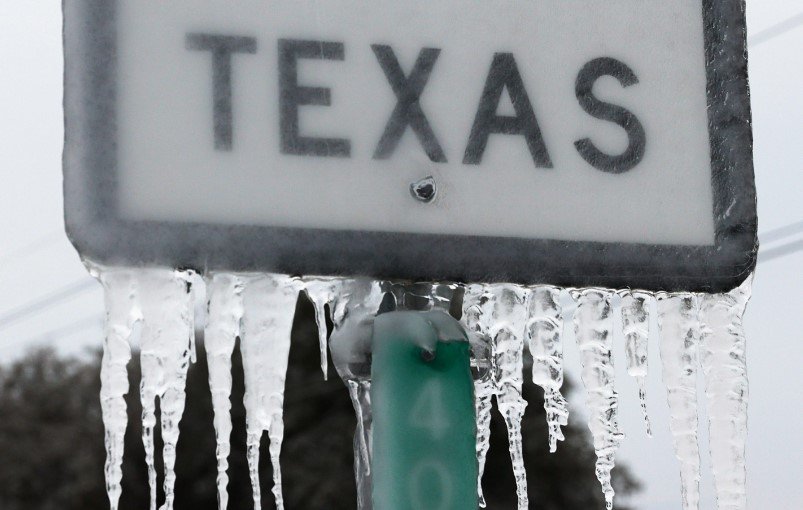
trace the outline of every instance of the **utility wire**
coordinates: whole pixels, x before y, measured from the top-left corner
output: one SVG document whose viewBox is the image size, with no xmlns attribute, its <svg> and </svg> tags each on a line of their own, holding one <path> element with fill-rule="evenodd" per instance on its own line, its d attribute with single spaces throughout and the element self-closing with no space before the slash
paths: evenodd
<svg viewBox="0 0 803 510">
<path fill-rule="evenodd" d="M 89 277 L 85 277 L 42 297 L 17 308 L 0 315 L 0 331 L 6 328 L 10 325 L 32 314 L 37 313 L 42 310 L 51 307 L 95 286 L 94 280 Z"/>
<path fill-rule="evenodd" d="M 797 239 L 775 247 L 760 250 L 758 261 L 760 263 L 766 262 L 792 254 L 803 249 L 803 239 Z M 759 236 L 761 244 L 772 243 L 803 233 L 803 221 L 799 221 L 788 225 L 771 230 Z"/>
<path fill-rule="evenodd" d="M 794 29 L 803 24 L 803 12 L 798 14 L 779 23 L 761 31 L 752 36 L 748 37 L 748 45 L 751 47 L 755 47 L 782 35 Z"/>
<path fill-rule="evenodd" d="M 759 252 L 758 262 L 761 263 L 766 262 L 792 254 L 799 251 L 803 250 L 803 239 L 795 241 L 777 247 Z"/>
<path fill-rule="evenodd" d="M 16 249 L 14 249 L 0 255 L 0 269 L 5 269 L 9 263 L 23 259 L 32 254 L 40 250 L 61 239 L 64 231 L 56 230 L 42 236 Z"/>
<path fill-rule="evenodd" d="M 799 232 L 803 232 L 803 221 L 795 223 L 771 230 L 759 236 L 761 243 L 771 243 L 782 239 L 791 235 L 793 235 Z"/>
<path fill-rule="evenodd" d="M 28 338 L 24 340 L 17 340 L 0 346 L 0 350 L 16 344 L 19 343 L 26 345 L 35 345 L 40 344 L 46 341 L 57 341 L 74 334 L 81 332 L 86 331 L 95 326 L 102 327 L 104 316 L 103 314 L 97 314 L 80 319 L 61 327 L 53 329 L 33 337 Z"/>
</svg>

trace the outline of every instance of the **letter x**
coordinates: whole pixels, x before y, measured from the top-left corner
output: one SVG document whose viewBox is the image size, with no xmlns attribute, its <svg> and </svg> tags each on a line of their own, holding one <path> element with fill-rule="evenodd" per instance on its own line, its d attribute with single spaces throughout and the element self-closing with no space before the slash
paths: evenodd
<svg viewBox="0 0 803 510">
<path fill-rule="evenodd" d="M 431 161 L 442 163 L 448 161 L 420 105 L 420 97 L 427 82 L 441 49 L 425 48 L 421 50 L 409 78 L 405 76 L 391 47 L 386 45 L 371 45 L 373 50 L 397 98 L 397 104 L 388 122 L 374 153 L 374 159 L 387 159 L 391 157 L 408 125 L 412 128 Z"/>
</svg>

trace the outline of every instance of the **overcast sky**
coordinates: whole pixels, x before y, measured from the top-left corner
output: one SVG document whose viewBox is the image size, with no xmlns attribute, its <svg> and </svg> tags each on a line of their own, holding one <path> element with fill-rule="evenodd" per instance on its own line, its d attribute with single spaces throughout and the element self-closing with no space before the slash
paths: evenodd
<svg viewBox="0 0 803 510">
<path fill-rule="evenodd" d="M 99 286 L 86 284 L 89 278 L 63 232 L 61 185 L 62 112 L 61 107 L 61 0 L 0 0 L 0 219 L 0 361 L 13 359 L 34 345 L 52 344 L 72 353 L 84 345 L 100 345 L 102 298 Z M 751 510 L 796 510 L 802 508 L 803 444 L 800 415 L 803 404 L 800 386 L 803 382 L 803 298 L 803 252 L 760 263 L 746 320 L 749 346 L 750 401 L 749 494 Z M 748 2 L 749 35 L 762 34 L 749 52 L 754 123 L 756 177 L 759 196 L 760 232 L 764 233 L 803 221 L 803 94 L 803 6 L 799 0 L 754 0 Z M 645 483 L 645 490 L 636 502 L 646 510 L 679 509 L 678 467 L 671 448 L 664 392 L 661 385 L 656 343 L 651 344 L 650 406 L 656 438 L 644 439 L 634 383 L 624 374 L 622 341 L 616 341 L 617 387 L 622 397 L 622 419 L 627 438 L 619 454 Z M 712 482 L 704 453 L 704 509 L 713 509 Z M 567 367 L 576 378 L 579 359 L 571 338 L 566 345 Z M 796 234 L 765 243 L 764 251 L 803 239 L 800 228 Z M 34 313 L 16 312 L 43 300 L 55 303 Z M 575 420 L 584 409 L 581 390 L 574 394 Z M 792 18 L 789 30 L 764 31 Z M 69 299 L 58 299 L 62 293 L 69 293 Z"/>
</svg>

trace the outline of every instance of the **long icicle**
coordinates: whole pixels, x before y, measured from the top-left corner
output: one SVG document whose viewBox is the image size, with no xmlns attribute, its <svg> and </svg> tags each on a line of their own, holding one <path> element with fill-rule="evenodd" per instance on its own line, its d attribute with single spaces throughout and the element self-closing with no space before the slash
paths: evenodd
<svg viewBox="0 0 803 510">
<path fill-rule="evenodd" d="M 291 333 L 298 294 L 302 286 L 300 280 L 285 275 L 243 275 L 243 327 L 241 343 L 246 390 L 244 400 L 246 411 L 247 455 L 254 500 L 254 508 L 261 509 L 261 491 L 259 475 L 259 449 L 263 432 L 267 430 L 270 443 L 269 449 L 273 470 L 273 492 L 278 510 L 284 510 L 282 490 L 280 455 L 284 435 L 283 410 L 285 383 L 290 347 Z"/>
<path fill-rule="evenodd" d="M 357 487 L 357 510 L 370 510 L 372 506 L 372 478 L 371 473 L 372 427 L 373 414 L 371 405 L 370 331 L 371 318 L 375 315 L 384 296 L 379 282 L 363 279 L 340 280 L 329 306 L 334 329 L 331 341 L 332 358 L 339 375 L 347 386 L 357 420 L 357 427 L 354 438 L 354 469 Z"/>
<path fill-rule="evenodd" d="M 236 274 L 214 274 L 207 279 L 208 299 L 208 316 L 205 331 L 205 343 L 208 366 L 209 385 L 212 398 L 216 439 L 217 479 L 218 510 L 226 510 L 228 506 L 228 458 L 231 450 L 230 439 L 232 428 L 231 410 L 232 372 L 232 364 L 231 360 L 237 337 L 240 333 L 240 325 L 243 315 L 243 305 L 242 298 L 243 282 Z"/>
<path fill-rule="evenodd" d="M 622 327 L 625 340 L 625 346 L 628 374 L 636 380 L 638 388 L 639 399 L 647 436 L 652 438 L 652 430 L 647 405 L 646 382 L 648 370 L 649 320 L 649 303 L 650 293 L 626 290 L 621 292 L 621 309 Z"/>
<path fill-rule="evenodd" d="M 746 361 L 746 340 L 743 327 L 742 318 L 751 293 L 752 276 L 740 286 L 726 294 L 700 295 L 702 324 L 701 345 L 701 364 L 705 377 L 709 427 L 709 445 L 714 477 L 718 510 L 743 510 L 747 509 L 745 452 L 746 448 L 748 388 Z"/>
<path fill-rule="evenodd" d="M 474 284 L 466 287 L 463 303 L 463 321 L 468 332 L 471 345 L 471 363 L 475 372 L 474 383 L 475 410 L 476 420 L 476 450 L 478 466 L 478 475 L 477 486 L 479 507 L 483 508 L 487 506 L 482 487 L 482 482 L 488 450 L 490 445 L 490 433 L 492 402 L 495 391 L 494 386 L 492 364 L 491 345 L 483 309 L 489 298 L 485 294 L 484 285 Z"/>
<path fill-rule="evenodd" d="M 124 396 L 128 393 L 129 385 L 127 365 L 131 358 L 130 339 L 134 325 L 138 318 L 134 277 L 130 270 L 99 270 L 90 269 L 100 280 L 104 288 L 106 313 L 105 335 L 101 368 L 101 390 L 100 394 L 102 414 L 105 431 L 105 441 L 106 455 L 105 470 L 106 488 L 111 510 L 117 510 L 122 490 L 121 484 L 125 433 L 127 426 L 127 408 Z"/>
<path fill-rule="evenodd" d="M 510 453 L 517 490 L 518 510 L 525 510 L 529 507 L 526 471 L 524 464 L 521 428 L 521 422 L 527 403 L 522 396 L 523 375 L 524 323 L 526 319 L 526 299 L 529 291 L 521 286 L 501 285 L 471 286 L 467 290 L 467 302 L 468 308 L 465 313 L 466 317 L 477 316 L 478 324 L 469 324 L 469 329 L 479 330 L 479 335 L 486 335 L 490 339 L 491 351 L 491 368 L 493 388 L 499 410 L 505 419 L 508 432 Z M 482 406 L 482 402 L 478 402 L 477 407 Z M 486 446 L 480 445 L 479 449 Z"/>
<path fill-rule="evenodd" d="M 675 294 L 659 293 L 657 297 L 658 311 L 658 322 L 661 332 L 660 348 L 662 364 L 662 377 L 667 393 L 667 399 L 670 412 L 670 428 L 673 438 L 675 453 L 680 463 L 681 495 L 682 509 L 687 510 L 695 510 L 699 508 L 700 494 L 700 458 L 698 442 L 698 419 L 697 378 L 699 331 L 698 302 L 693 294 L 685 293 Z"/>
<path fill-rule="evenodd" d="M 355 432 L 354 443 L 355 452 L 354 463 L 354 469 L 356 480 L 358 500 L 357 509 L 362 510 L 370 510 L 372 506 L 371 482 L 372 428 L 373 416 L 371 402 L 371 380 L 356 380 L 352 379 L 346 382 L 351 400 L 357 419 L 357 428 Z"/>
<path fill-rule="evenodd" d="M 525 510 L 529 509 L 526 472 L 523 453 L 523 444 L 521 424 L 527 403 L 521 394 L 522 389 L 523 359 L 523 340 L 521 334 L 516 335 L 511 329 L 503 328 L 492 335 L 496 350 L 497 365 L 500 377 L 497 383 L 498 391 L 496 397 L 499 410 L 504 417 L 508 433 L 510 455 L 517 488 L 518 510 Z"/>
<path fill-rule="evenodd" d="M 492 381 L 488 380 L 475 380 L 475 408 L 477 423 L 477 457 L 479 466 L 478 477 L 478 494 L 480 507 L 484 508 L 488 505 L 485 500 L 481 482 L 484 472 L 487 455 L 490 445 L 490 430 L 494 391 Z"/>
<path fill-rule="evenodd" d="M 495 304 L 492 323 L 489 329 L 492 341 L 494 362 L 496 369 L 497 404 L 505 420 L 508 432 L 510 454 L 517 488 L 518 509 L 525 510 L 529 508 L 526 472 L 524 464 L 521 422 L 528 402 L 522 397 L 523 375 L 524 326 L 526 316 L 526 305 L 528 290 L 522 287 L 507 285 L 493 285 L 489 288 L 495 296 Z"/>
<path fill-rule="evenodd" d="M 556 452 L 557 442 L 565 439 L 561 427 L 568 425 L 568 403 L 560 391 L 564 381 L 563 366 L 563 352 L 562 337 L 564 324 L 560 299 L 560 288 L 545 286 L 533 288 L 528 305 L 529 320 L 526 330 L 529 350 L 533 359 L 532 375 L 534 383 L 544 389 L 544 405 L 549 433 L 550 452 Z"/>
<path fill-rule="evenodd" d="M 593 437 L 595 451 L 597 456 L 596 473 L 602 487 L 608 510 L 613 508 L 614 491 L 611 481 L 611 472 L 615 463 L 615 453 L 623 438 L 618 421 L 618 396 L 614 388 L 614 370 L 612 356 L 613 319 L 611 305 L 611 292 L 605 290 L 592 288 L 572 291 L 572 295 L 578 304 L 574 315 L 575 335 L 581 353 L 582 369 L 582 379 L 587 392 L 587 403 L 589 410 L 589 428 Z"/>
<path fill-rule="evenodd" d="M 342 286 L 344 280 L 335 278 L 313 278 L 305 281 L 304 289 L 308 297 L 314 306 L 316 323 L 318 330 L 321 369 L 325 380 L 328 380 L 328 355 L 326 313 L 326 306 L 332 304 L 338 291 Z"/>
<path fill-rule="evenodd" d="M 155 410 L 155 399 L 159 397 L 163 450 L 165 503 L 160 507 L 164 510 L 172 510 L 174 502 L 176 448 L 179 435 L 179 423 L 183 414 L 186 399 L 185 390 L 188 367 L 191 363 L 193 334 L 192 313 L 193 302 L 189 283 L 192 273 L 162 269 L 148 269 L 137 271 L 140 306 L 142 313 L 141 354 L 142 378 L 140 390 L 143 412 L 143 438 L 145 445 L 151 489 L 151 509 L 156 506 L 153 430 L 156 425 Z"/>
</svg>

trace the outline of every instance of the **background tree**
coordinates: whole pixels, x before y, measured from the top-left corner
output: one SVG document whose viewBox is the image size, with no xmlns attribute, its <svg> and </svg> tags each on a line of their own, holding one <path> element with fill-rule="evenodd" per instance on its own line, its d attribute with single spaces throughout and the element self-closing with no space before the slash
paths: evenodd
<svg viewBox="0 0 803 510">
<path fill-rule="evenodd" d="M 100 510 L 108 507 L 103 480 L 104 449 L 99 397 L 99 355 L 87 361 L 60 358 L 52 351 L 42 350 L 0 371 L 0 508 L 7 510 Z M 316 328 L 310 303 L 302 297 L 297 308 L 285 402 L 286 434 L 282 455 L 284 490 L 288 510 L 353 510 L 356 505 L 352 447 L 355 419 L 346 390 L 330 365 L 331 380 L 325 382 L 320 375 Z M 573 423 L 565 429 L 566 439 L 555 454 L 548 454 L 542 392 L 527 382 L 524 391 L 529 404 L 524 421 L 524 442 L 531 508 L 542 510 L 581 510 L 604 509 L 604 500 L 594 473 L 594 454 L 585 425 Z M 217 509 L 215 445 L 207 367 L 202 342 L 199 346 L 198 363 L 190 369 L 187 384 L 187 402 L 178 445 L 176 496 L 176 510 L 213 510 Z M 121 510 L 140 510 L 148 508 L 147 474 L 142 447 L 138 390 L 139 366 L 136 355 L 130 366 L 129 427 L 127 431 Z M 245 413 L 242 401 L 244 390 L 241 358 L 235 350 L 232 412 L 234 425 L 230 463 L 230 510 L 245 510 L 253 507 L 245 451 Z M 512 510 L 516 508 L 515 485 L 507 452 L 507 439 L 503 421 L 496 412 L 492 424 L 493 432 L 484 481 L 489 510 Z M 267 441 L 263 441 L 260 469 L 263 482 L 263 508 L 275 508 L 270 496 L 271 476 Z M 638 489 L 635 481 L 621 466 L 613 471 L 617 495 L 626 495 Z M 157 428 L 157 448 L 162 447 Z M 161 484 L 162 466 L 157 464 Z"/>
</svg>

